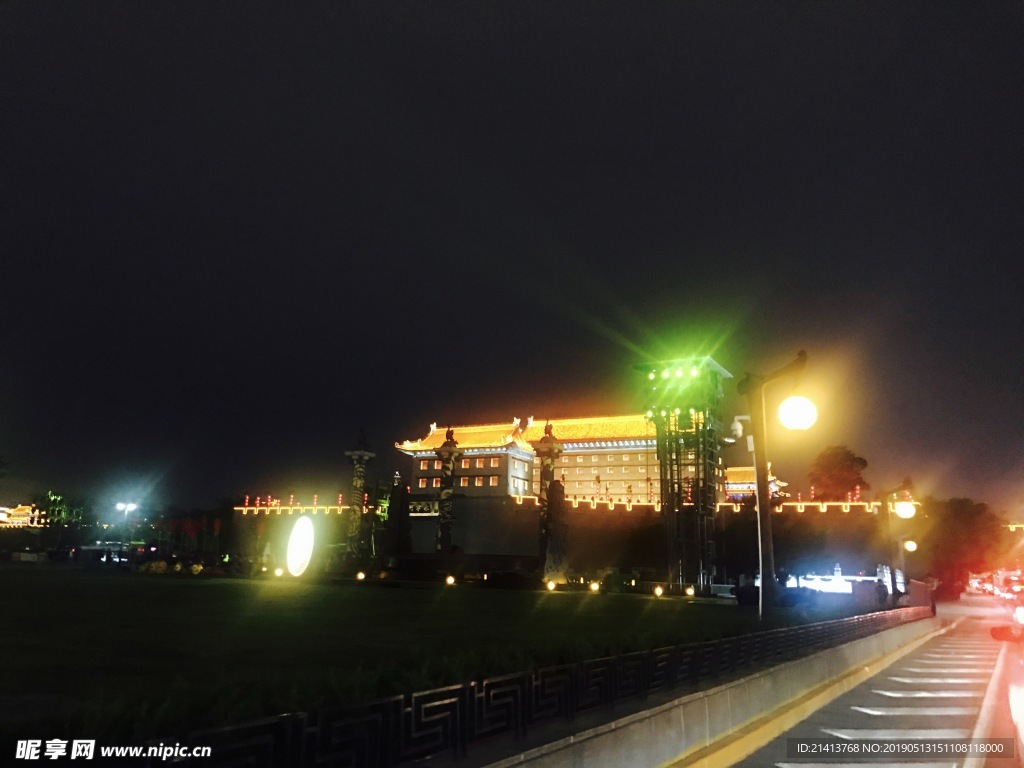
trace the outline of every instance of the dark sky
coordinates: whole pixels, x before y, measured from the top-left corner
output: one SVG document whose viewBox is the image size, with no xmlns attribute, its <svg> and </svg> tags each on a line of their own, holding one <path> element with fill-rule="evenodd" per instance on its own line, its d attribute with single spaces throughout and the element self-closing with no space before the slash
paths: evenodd
<svg viewBox="0 0 1024 768">
<path fill-rule="evenodd" d="M 380 2 L 28 2 L 0 4 L 0 452 L 7 464 L 0 505 L 49 489 L 91 496 L 102 510 L 120 498 L 191 506 L 238 494 L 335 494 L 348 480 L 346 451 L 364 426 L 385 477 L 397 466 L 392 443 L 425 434 L 429 424 L 635 412 L 644 405 L 637 362 L 706 353 L 735 374 L 771 371 L 805 348 L 810 363 L 798 386 L 819 403 L 820 425 L 798 437 L 773 426 L 768 443 L 779 474 L 806 493 L 808 463 L 827 444 L 844 444 L 869 461 L 866 477 L 877 492 L 911 475 L 919 495 L 968 496 L 1024 518 L 1024 325 L 1019 301 L 1024 288 L 1024 5 L 1020 2 Z M 770 406 L 793 390 L 788 380 L 768 389 Z M 727 415 L 747 411 L 730 385 Z"/>
</svg>

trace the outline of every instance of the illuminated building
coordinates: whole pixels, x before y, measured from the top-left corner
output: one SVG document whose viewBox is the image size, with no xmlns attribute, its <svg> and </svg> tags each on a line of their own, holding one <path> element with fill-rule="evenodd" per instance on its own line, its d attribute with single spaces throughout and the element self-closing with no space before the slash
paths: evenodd
<svg viewBox="0 0 1024 768">
<path fill-rule="evenodd" d="M 549 424 L 563 448 L 555 463 L 555 478 L 564 485 L 566 499 L 658 503 L 660 499 L 659 468 L 656 452 L 654 425 L 641 414 L 633 415 L 541 420 L 530 417 L 524 426 L 518 417 L 509 423 L 455 426 L 451 428 L 462 454 L 455 467 L 455 493 L 468 498 L 537 495 L 540 491 L 540 469 L 535 449 L 543 437 L 545 425 Z M 444 442 L 444 433 L 434 423 L 425 437 L 395 444 L 398 449 L 412 457 L 411 489 L 415 513 L 432 510 L 442 481 L 442 461 L 435 455 Z"/>
<path fill-rule="evenodd" d="M 4 507 L 0 507 L 0 527 L 36 527 L 44 525 L 45 521 L 45 512 L 36 508 L 34 505 L 20 505 L 12 508 Z"/>
</svg>

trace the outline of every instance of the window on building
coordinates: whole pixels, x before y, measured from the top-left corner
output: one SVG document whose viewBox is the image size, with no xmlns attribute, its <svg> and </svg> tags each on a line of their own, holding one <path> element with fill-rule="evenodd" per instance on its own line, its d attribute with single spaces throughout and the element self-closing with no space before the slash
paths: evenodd
<svg viewBox="0 0 1024 768">
<path fill-rule="evenodd" d="M 484 459 L 482 458 L 477 458 L 475 462 L 475 466 L 478 468 L 483 468 L 484 466 Z"/>
<path fill-rule="evenodd" d="M 420 489 L 421 488 L 426 488 L 427 486 L 427 479 L 425 478 L 420 478 L 418 484 Z"/>
<path fill-rule="evenodd" d="M 578 475 L 583 473 L 583 468 L 577 468 L 576 473 Z"/>
<path fill-rule="evenodd" d="M 614 467 L 609 466 L 606 470 L 607 473 L 614 473 Z"/>
<path fill-rule="evenodd" d="M 442 469 L 442 461 L 440 460 L 435 460 L 434 463 L 434 469 L 438 470 Z"/>
<path fill-rule="evenodd" d="M 595 463 L 599 461 L 599 456 L 597 455 L 592 455 L 591 457 L 591 461 Z"/>
<path fill-rule="evenodd" d="M 582 456 L 577 456 L 576 460 L 577 460 L 578 463 L 582 463 L 584 461 L 584 457 Z"/>
<path fill-rule="evenodd" d="M 597 474 L 599 470 L 599 468 L 597 467 L 592 467 L 591 469 L 591 473 L 593 474 Z"/>
<path fill-rule="evenodd" d="M 474 478 L 474 486 L 477 487 L 482 487 L 483 485 L 483 478 L 482 476 L 478 476 Z"/>
<path fill-rule="evenodd" d="M 461 468 L 466 469 L 470 468 L 470 460 L 467 458 L 463 458 L 461 461 Z"/>
<path fill-rule="evenodd" d="M 498 477 L 499 476 L 493 475 L 489 477 L 489 485 L 492 487 L 497 487 L 498 485 Z"/>
<path fill-rule="evenodd" d="M 439 488 L 441 484 L 441 478 L 437 477 L 435 477 L 432 481 L 432 486 L 435 488 Z"/>
<path fill-rule="evenodd" d="M 469 478 L 464 476 L 459 478 L 460 486 L 463 487 L 467 487 L 469 483 Z"/>
<path fill-rule="evenodd" d="M 499 467 L 500 462 L 499 458 L 493 456 L 490 460 L 490 467 L 495 468 Z"/>
<path fill-rule="evenodd" d="M 420 470 L 427 470 L 429 467 L 429 462 L 426 460 L 421 460 L 420 465 Z"/>
<path fill-rule="evenodd" d="M 630 458 L 628 454 L 624 454 L 623 456 L 622 454 L 622 460 L 625 462 L 630 460 Z"/>
</svg>

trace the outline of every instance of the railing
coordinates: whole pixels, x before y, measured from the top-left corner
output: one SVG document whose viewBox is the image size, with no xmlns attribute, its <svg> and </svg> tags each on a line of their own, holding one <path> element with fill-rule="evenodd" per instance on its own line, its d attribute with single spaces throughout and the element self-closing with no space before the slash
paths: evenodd
<svg viewBox="0 0 1024 768">
<path fill-rule="evenodd" d="M 930 607 L 908 607 L 838 620 L 749 634 L 703 643 L 691 643 L 495 677 L 408 695 L 398 695 L 359 705 L 327 707 L 312 713 L 286 714 L 229 727 L 192 732 L 183 744 L 212 747 L 212 757 L 194 761 L 202 766 L 384 768 L 436 756 L 464 757 L 472 743 L 504 734 L 520 740 L 531 728 L 558 718 L 571 721 L 581 712 L 611 708 L 625 700 L 642 700 L 654 692 L 695 689 L 706 683 L 754 666 L 769 666 L 845 643 L 903 624 L 932 616 Z M 164 764 L 157 757 L 149 765 Z M 175 765 L 191 765 L 186 759 Z"/>
</svg>

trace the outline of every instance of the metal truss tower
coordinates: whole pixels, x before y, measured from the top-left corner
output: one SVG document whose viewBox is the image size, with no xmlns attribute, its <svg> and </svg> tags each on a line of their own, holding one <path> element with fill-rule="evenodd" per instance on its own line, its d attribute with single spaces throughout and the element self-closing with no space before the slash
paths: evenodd
<svg viewBox="0 0 1024 768">
<path fill-rule="evenodd" d="M 668 579 L 672 589 L 679 591 L 691 585 L 698 594 L 710 594 L 715 560 L 714 533 L 714 517 L 721 478 L 720 449 L 724 428 L 720 411 L 724 394 L 723 381 L 733 377 L 710 357 L 671 360 L 639 366 L 647 374 L 649 393 L 647 416 L 655 425 L 660 478 L 661 501 L 668 555 Z"/>
</svg>

